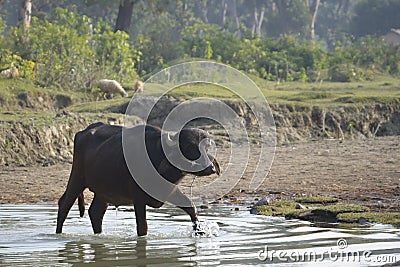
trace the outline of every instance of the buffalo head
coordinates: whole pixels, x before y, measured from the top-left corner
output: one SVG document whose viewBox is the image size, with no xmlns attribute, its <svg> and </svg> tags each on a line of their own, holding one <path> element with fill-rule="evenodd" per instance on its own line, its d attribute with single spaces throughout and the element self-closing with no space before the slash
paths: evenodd
<svg viewBox="0 0 400 267">
<path fill-rule="evenodd" d="M 216 159 L 208 153 L 211 146 L 212 142 L 207 132 L 203 130 L 195 128 L 186 128 L 173 135 L 167 133 L 165 143 L 167 144 L 166 155 L 173 165 L 176 164 L 179 169 L 186 173 L 190 173 L 199 176 L 207 176 L 215 173 L 220 176 L 220 167 Z"/>
</svg>

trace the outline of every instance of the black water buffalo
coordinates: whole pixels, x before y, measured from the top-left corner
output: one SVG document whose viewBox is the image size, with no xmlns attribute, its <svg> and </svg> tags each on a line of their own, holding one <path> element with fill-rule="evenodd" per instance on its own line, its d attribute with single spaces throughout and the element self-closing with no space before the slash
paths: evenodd
<svg viewBox="0 0 400 267">
<path fill-rule="evenodd" d="M 77 198 L 81 217 L 84 213 L 84 206 L 83 191 L 87 188 L 94 193 L 94 198 L 89 209 L 89 214 L 94 233 L 101 233 L 103 217 L 108 205 L 112 204 L 116 206 L 134 204 L 138 236 L 147 235 L 146 205 L 157 208 L 161 207 L 165 201 L 169 201 L 168 196 L 172 196 L 179 191 L 181 197 L 185 198 L 190 205 L 179 206 L 190 215 L 195 231 L 198 225 L 197 211 L 193 203 L 174 186 L 188 173 L 200 176 L 210 175 L 214 173 L 220 175 L 220 169 L 217 161 L 202 148 L 203 141 L 208 139 L 208 135 L 205 131 L 193 128 L 183 129 L 172 137 L 168 134 L 155 127 L 147 125 L 142 125 L 130 128 L 126 128 L 99 123 L 95 123 L 75 135 L 73 161 L 71 173 L 66 190 L 58 202 L 59 208 L 58 212 L 56 233 L 61 233 L 63 224 L 71 207 Z M 167 192 L 165 199 L 157 199 L 138 184 L 136 177 L 133 173 L 124 157 L 123 134 L 134 141 L 139 138 L 141 132 L 145 137 L 145 147 L 153 168 L 160 175 L 162 182 L 169 181 L 174 188 L 173 192 Z M 170 163 L 166 155 L 174 156 L 179 151 L 189 162 L 194 161 L 205 154 L 209 162 L 202 169 L 191 172 L 181 170 Z M 131 151 L 137 154 L 136 161 L 145 156 L 139 151 Z M 146 181 L 152 182 L 153 177 L 145 177 Z M 162 145 L 162 138 L 167 141 L 167 146 Z M 135 150 L 135 145 L 131 145 L 128 149 Z M 147 173 L 147 170 L 141 170 L 139 174 Z M 142 169 L 139 162 L 138 169 Z"/>
</svg>

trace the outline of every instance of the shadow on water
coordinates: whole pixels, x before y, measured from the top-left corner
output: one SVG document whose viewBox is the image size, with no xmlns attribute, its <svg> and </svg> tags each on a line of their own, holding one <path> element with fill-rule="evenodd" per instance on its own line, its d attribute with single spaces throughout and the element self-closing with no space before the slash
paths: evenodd
<svg viewBox="0 0 400 267">
<path fill-rule="evenodd" d="M 257 266 L 263 264 L 271 264 L 275 266 L 312 266 L 324 263 L 328 266 L 379 266 L 400 260 L 400 230 L 386 225 L 357 226 L 344 228 L 333 225 L 315 225 L 301 221 L 252 215 L 243 207 L 238 211 L 234 211 L 231 207 L 217 206 L 205 211 L 200 212 L 201 219 L 209 223 L 219 225 L 219 231 L 216 236 L 206 237 L 192 237 L 190 219 L 178 209 L 168 206 L 159 210 L 148 209 L 149 235 L 145 237 L 136 237 L 134 212 L 128 212 L 107 210 L 104 220 L 104 233 L 99 235 L 92 234 L 89 217 L 79 218 L 78 210 L 75 206 L 66 221 L 63 235 L 54 235 L 57 210 L 56 205 L 0 205 L 0 266 L 151 266 L 155 265 L 166 266 L 196 266 L 200 265 L 217 266 Z M 326 252 L 358 254 L 356 258 L 333 257 Z M 339 240 L 346 243 L 344 247 L 339 247 Z M 290 257 L 290 255 L 299 256 L 305 255 L 310 257 Z M 281 258 L 279 253 L 284 253 L 285 257 Z M 366 257 L 363 252 L 371 252 Z"/>
<path fill-rule="evenodd" d="M 118 244 L 106 244 L 98 242 L 93 242 L 72 241 L 65 244 L 65 247 L 58 251 L 58 262 L 72 264 L 71 266 L 133 266 L 131 265 L 140 266 L 147 266 L 155 261 L 149 262 L 147 258 L 147 240 L 144 238 L 137 238 L 136 242 L 130 242 L 128 247 L 118 247 Z M 176 258 L 174 262 L 177 262 Z"/>
</svg>

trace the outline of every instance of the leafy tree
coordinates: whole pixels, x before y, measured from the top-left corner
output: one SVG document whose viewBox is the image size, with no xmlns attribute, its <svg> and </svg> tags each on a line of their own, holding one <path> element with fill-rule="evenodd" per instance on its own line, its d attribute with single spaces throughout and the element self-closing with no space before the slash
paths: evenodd
<svg viewBox="0 0 400 267">
<path fill-rule="evenodd" d="M 120 81 L 131 80 L 136 76 L 135 64 L 138 59 L 138 52 L 129 45 L 129 36 L 123 32 L 114 33 L 108 25 L 101 20 L 93 25 L 90 18 L 62 9 L 57 9 L 53 16 L 51 21 L 43 20 L 33 17 L 29 33 L 29 39 L 23 43 L 24 33 L 22 29 L 14 28 L 11 32 L 16 45 L 13 52 L 15 54 L 19 53 L 26 59 L 36 63 L 35 80 L 44 85 L 58 85 L 67 89 L 77 89 L 90 88 L 97 79 L 107 77 L 116 79 Z"/>
<path fill-rule="evenodd" d="M 392 28 L 400 28 L 400 22 L 399 18 L 400 10 L 400 1 L 396 0 L 382 0 L 378 1 L 374 0 L 361 0 L 354 8 L 354 14 L 350 22 L 350 32 L 358 37 L 370 34 L 373 34 L 378 36 L 386 33 Z"/>
<path fill-rule="evenodd" d="M 317 14 L 316 20 L 317 22 L 315 26 L 316 35 L 319 36 L 320 40 L 325 42 L 329 50 L 334 49 L 336 40 L 346 41 L 347 37 L 348 38 L 346 34 L 351 15 L 352 8 L 358 0 L 321 0 L 319 10 Z"/>
<path fill-rule="evenodd" d="M 269 36 L 278 37 L 282 34 L 293 34 L 297 35 L 302 38 L 309 36 L 309 26 L 311 23 L 311 17 L 307 8 L 306 3 L 307 2 L 295 0 L 274 0 L 274 7 L 272 11 L 272 15 L 270 19 L 267 24 L 267 28 Z"/>
<path fill-rule="evenodd" d="M 181 39 L 180 43 L 186 55 L 190 57 L 198 57 L 205 58 L 205 55 L 210 57 L 210 48 L 212 52 L 212 56 L 211 58 L 220 61 L 229 63 L 231 60 L 234 53 L 238 48 L 240 40 L 232 34 L 223 29 L 217 25 L 210 25 L 199 22 L 187 27 L 181 32 Z M 204 52 L 208 50 L 208 54 Z"/>
</svg>

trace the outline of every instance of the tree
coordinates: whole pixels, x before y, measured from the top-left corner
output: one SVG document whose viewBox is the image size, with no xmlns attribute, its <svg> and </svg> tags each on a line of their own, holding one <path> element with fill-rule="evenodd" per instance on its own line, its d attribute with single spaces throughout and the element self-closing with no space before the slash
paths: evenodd
<svg viewBox="0 0 400 267">
<path fill-rule="evenodd" d="M 227 0 L 222 0 L 221 3 L 221 24 L 219 24 L 223 27 L 224 27 L 226 23 L 226 19 L 227 15 L 228 5 Z"/>
<path fill-rule="evenodd" d="M 267 24 L 267 29 L 271 36 L 278 37 L 282 34 L 294 34 L 304 38 L 310 34 L 308 29 L 311 21 L 311 17 L 307 9 L 307 5 L 304 1 L 294 0 L 273 0 L 272 3 L 270 18 Z"/>
<path fill-rule="evenodd" d="M 354 35 L 358 37 L 370 34 L 375 35 L 382 35 L 388 32 L 392 28 L 399 28 L 400 26 L 399 14 L 400 14 L 400 0 L 386 0 L 382 1 L 368 0 L 361 0 L 354 8 L 354 15 L 350 23 L 350 32 Z"/>
<path fill-rule="evenodd" d="M 240 22 L 237 10 L 237 2 L 236 0 L 232 0 L 232 6 L 231 4 L 232 11 L 232 15 L 233 15 L 236 27 L 236 33 L 239 38 L 241 37 L 240 24 Z"/>
<path fill-rule="evenodd" d="M 252 34 L 261 37 L 261 30 L 264 19 L 265 9 L 264 1 L 261 1 L 253 0 L 253 19 Z"/>
<path fill-rule="evenodd" d="M 134 0 L 122 0 L 120 3 L 119 7 L 118 14 L 114 30 L 114 32 L 116 32 L 120 30 L 128 33 L 130 28 L 133 10 L 133 7 L 136 1 Z"/>
<path fill-rule="evenodd" d="M 311 17 L 311 26 L 310 36 L 311 40 L 315 40 L 315 25 L 316 17 L 318 12 L 318 8 L 320 3 L 320 0 L 306 0 L 306 3 L 310 13 Z"/>
<path fill-rule="evenodd" d="M 32 0 L 21 0 L 18 16 L 18 24 L 20 28 L 21 28 L 26 32 L 30 25 L 31 18 L 32 12 Z"/>
<path fill-rule="evenodd" d="M 357 2 L 359 0 L 321 0 L 319 7 L 316 20 L 319 22 L 315 26 L 315 30 L 316 34 L 321 38 L 319 39 L 325 40 L 327 46 L 330 50 L 334 48 L 336 44 L 337 40 L 342 40 L 342 44 L 346 42 L 346 30 L 348 26 L 352 13 L 353 7 Z"/>
</svg>

